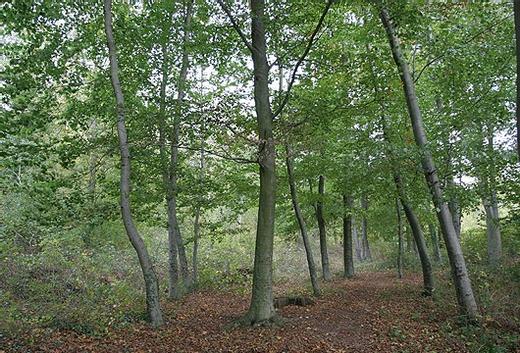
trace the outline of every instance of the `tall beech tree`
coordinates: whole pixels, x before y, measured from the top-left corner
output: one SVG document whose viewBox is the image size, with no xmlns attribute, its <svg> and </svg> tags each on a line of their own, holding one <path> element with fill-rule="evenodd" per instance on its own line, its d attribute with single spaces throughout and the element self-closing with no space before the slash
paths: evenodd
<svg viewBox="0 0 520 353">
<path fill-rule="evenodd" d="M 433 272 L 427 249 L 423 231 L 418 218 L 412 208 L 403 188 L 400 174 L 396 173 L 394 177 L 398 192 L 400 201 L 403 208 L 413 236 L 421 264 L 423 276 L 424 295 L 430 296 L 433 294 L 434 284 Z"/>
<path fill-rule="evenodd" d="M 181 65 L 177 85 L 177 97 L 175 113 L 173 124 L 173 134 L 170 149 L 170 154 L 169 177 L 167 187 L 169 239 L 169 248 L 177 247 L 180 271 L 182 277 L 185 290 L 190 290 L 192 282 L 191 275 L 189 271 L 184 241 L 181 233 L 177 213 L 178 173 L 179 165 L 178 167 L 180 136 L 180 126 L 182 109 L 186 92 L 186 83 L 189 66 L 189 54 L 188 49 L 190 36 L 192 16 L 194 4 L 194 0 L 187 0 L 184 12 Z M 176 244 L 172 244 L 175 240 Z"/>
<path fill-rule="evenodd" d="M 318 199 L 316 203 L 315 210 L 318 227 L 320 243 L 320 248 L 322 268 L 323 279 L 326 281 L 330 280 L 332 277 L 330 270 L 329 257 L 328 253 L 327 240 L 326 224 L 324 214 L 325 181 L 325 176 L 321 175 L 320 174 L 318 182 Z"/>
<path fill-rule="evenodd" d="M 137 229 L 133 220 L 130 201 L 131 183 L 131 156 L 129 147 L 127 130 L 125 119 L 125 103 L 119 76 L 118 61 L 117 57 L 116 44 L 114 39 L 112 23 L 112 0 L 104 0 L 104 24 L 108 50 L 110 66 L 110 76 L 116 102 L 117 126 L 121 159 L 120 188 L 120 203 L 123 222 L 129 239 L 137 254 L 143 275 L 145 284 L 147 311 L 152 326 L 157 327 L 161 326 L 163 322 L 159 299 L 159 290 L 157 277 L 147 249 L 145 244 Z"/>
<path fill-rule="evenodd" d="M 403 263 L 402 244 L 403 228 L 401 218 L 401 205 L 404 210 L 405 215 L 411 230 L 416 248 L 421 264 L 423 275 L 423 294 L 429 296 L 433 295 L 434 285 L 434 281 L 433 272 L 427 249 L 423 231 L 418 218 L 407 195 L 405 186 L 399 169 L 400 167 L 399 162 L 390 147 L 392 142 L 389 130 L 389 120 L 385 112 L 386 108 L 380 93 L 376 80 L 376 75 L 372 66 L 370 70 L 374 88 L 374 94 L 380 108 L 381 114 L 381 124 L 383 136 L 383 141 L 385 145 L 385 152 L 388 156 L 390 160 L 394 183 L 396 187 L 398 198 L 397 210 L 398 212 L 398 229 L 399 243 L 398 270 L 400 278 L 402 277 L 402 261 Z"/>
<path fill-rule="evenodd" d="M 415 140 L 422 153 L 421 162 L 426 180 L 430 188 L 437 215 L 442 231 L 447 250 L 458 300 L 461 311 L 470 320 L 477 320 L 478 310 L 463 254 L 453 223 L 452 217 L 448 207 L 443 197 L 443 192 L 432 156 L 429 150 L 427 139 L 415 89 L 415 84 L 406 61 L 403 55 L 397 35 L 388 10 L 380 5 L 380 17 L 388 38 L 393 57 L 399 71 L 402 83 Z"/>
<path fill-rule="evenodd" d="M 332 4 L 332 0 L 328 0 L 315 29 L 311 34 L 308 43 L 294 68 L 284 97 L 274 112 L 271 107 L 269 84 L 269 76 L 270 66 L 267 59 L 265 0 L 251 0 L 250 5 L 251 31 L 251 43 L 242 31 L 231 12 L 223 0 L 217 0 L 228 17 L 243 43 L 249 50 L 253 63 L 253 77 L 254 88 L 253 92 L 257 124 L 258 144 L 258 158 L 260 183 L 253 277 L 252 297 L 249 309 L 242 321 L 251 325 L 260 324 L 277 319 L 273 304 L 272 283 L 272 267 L 275 215 L 276 173 L 276 149 L 273 131 L 273 121 L 282 111 L 289 100 L 290 93 L 296 79 L 296 74 L 303 61 L 309 52 L 329 10 Z"/>
<path fill-rule="evenodd" d="M 291 198 L 291 200 L 302 238 L 305 250 L 308 265 L 309 273 L 314 295 L 319 297 L 321 294 L 320 287 L 315 263 L 305 221 L 300 207 L 294 174 L 294 168 L 292 152 L 288 143 L 285 144 L 286 153 L 286 165 Z"/>
<path fill-rule="evenodd" d="M 352 214 L 354 205 L 354 198 L 350 195 L 343 195 L 343 257 L 344 271 L 343 275 L 345 278 L 349 278 L 353 277 L 355 272 L 354 268 L 353 249 L 353 243 L 352 228 L 353 224 L 352 220 L 353 218 Z"/>
</svg>

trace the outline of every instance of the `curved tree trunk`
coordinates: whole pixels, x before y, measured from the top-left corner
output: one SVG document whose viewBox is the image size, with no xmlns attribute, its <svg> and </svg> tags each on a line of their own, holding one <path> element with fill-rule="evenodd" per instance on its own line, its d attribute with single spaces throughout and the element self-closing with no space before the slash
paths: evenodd
<svg viewBox="0 0 520 353">
<path fill-rule="evenodd" d="M 353 248 L 352 229 L 352 210 L 354 202 L 352 197 L 347 195 L 343 195 L 343 204 L 344 208 L 343 223 L 343 238 L 344 272 L 344 278 L 350 278 L 354 276 Z"/>
<path fill-rule="evenodd" d="M 300 208 L 294 177 L 294 170 L 290 147 L 286 143 L 286 164 L 291 197 L 292 203 L 300 230 L 306 254 L 309 272 L 314 295 L 319 296 L 321 295 L 317 273 L 315 264 L 309 239 L 305 222 Z"/>
<path fill-rule="evenodd" d="M 158 281 L 150 258 L 146 246 L 137 229 L 133 221 L 130 200 L 130 188 L 131 176 L 130 153 L 125 118 L 125 108 L 124 99 L 121 86 L 119 79 L 118 64 L 112 26 L 112 4 L 111 0 L 104 0 L 104 23 L 109 53 L 110 69 L 111 80 L 116 100 L 116 108 L 118 121 L 117 126 L 121 158 L 120 199 L 122 218 L 129 239 L 137 253 L 145 282 L 146 294 L 147 312 L 152 326 L 157 327 L 163 324 L 162 313 L 160 307 Z"/>
<path fill-rule="evenodd" d="M 423 232 L 420 223 L 405 194 L 400 175 L 396 174 L 394 178 L 398 190 L 399 198 L 405 212 L 406 217 L 410 226 L 420 261 L 423 274 L 423 283 L 424 289 L 423 294 L 429 296 L 433 294 L 434 284 L 433 272 L 426 245 Z"/>
<path fill-rule="evenodd" d="M 324 281 L 329 281 L 332 277 L 331 275 L 329 262 L 327 242 L 326 229 L 326 225 L 324 217 L 323 206 L 323 201 L 325 190 L 325 177 L 322 175 L 319 176 L 318 192 L 319 196 L 318 200 L 316 204 L 316 216 L 319 230 L 320 246 L 323 277 Z"/>
<path fill-rule="evenodd" d="M 396 175 L 396 184 L 399 191 L 399 197 L 412 232 L 415 242 L 417 251 L 421 262 L 421 266 L 423 274 L 423 285 L 424 289 L 423 294 L 429 296 L 433 294 L 434 285 L 434 281 L 432 267 L 429 258 L 423 232 L 419 221 L 403 191 L 402 182 L 399 175 Z"/>
<path fill-rule="evenodd" d="M 448 253 L 459 305 L 462 313 L 472 321 L 477 320 L 478 310 L 462 250 L 454 228 L 451 214 L 445 201 L 435 165 L 431 153 L 428 148 L 428 143 L 416 94 L 414 81 L 409 71 L 408 65 L 403 56 L 398 39 L 387 9 L 381 8 L 380 17 L 387 34 L 394 60 L 399 70 L 416 143 L 422 152 L 422 164 L 425 177 L 430 189 Z"/>
<path fill-rule="evenodd" d="M 427 251 L 425 239 L 419 222 L 407 198 L 402 179 L 397 167 L 393 164 L 392 166 L 394 179 L 398 195 L 397 206 L 399 244 L 398 267 L 399 278 L 402 278 L 403 256 L 403 226 L 401 218 L 401 204 L 404 209 L 406 217 L 410 226 L 414 239 L 413 246 L 415 254 L 420 258 L 423 275 L 423 285 L 424 287 L 423 294 L 430 296 L 433 292 L 434 285 L 433 272 Z M 386 116 L 382 115 L 382 120 L 383 138 L 386 143 L 390 143 L 390 137 L 387 126 Z M 406 238 L 408 251 L 412 245 L 408 233 Z M 388 153 L 391 159 L 395 159 L 392 152 L 389 148 Z M 378 89 L 375 85 L 375 95 L 378 96 Z M 385 107 L 380 102 L 383 112 Z M 374 73 L 372 78 L 376 79 Z"/>
</svg>

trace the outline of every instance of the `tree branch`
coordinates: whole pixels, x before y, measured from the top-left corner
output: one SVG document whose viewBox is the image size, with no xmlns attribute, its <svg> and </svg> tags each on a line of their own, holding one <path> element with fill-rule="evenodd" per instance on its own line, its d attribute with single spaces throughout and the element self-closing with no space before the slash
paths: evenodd
<svg viewBox="0 0 520 353">
<path fill-rule="evenodd" d="M 242 41 L 251 52 L 253 51 L 252 45 L 249 42 L 247 38 L 240 28 L 238 24 L 235 19 L 231 13 L 231 12 L 227 6 L 225 5 L 223 0 L 217 0 L 217 1 L 222 9 L 230 20 L 232 24 L 233 27 L 240 37 Z"/>
<path fill-rule="evenodd" d="M 329 10 L 332 5 L 334 0 L 327 0 L 327 3 L 323 11 L 316 27 L 312 33 L 308 43 L 304 51 L 297 62 L 293 70 L 284 99 L 273 114 L 272 119 L 274 119 L 281 113 L 285 106 L 288 102 L 290 96 L 290 92 L 293 86 L 296 79 L 297 72 L 299 68 L 305 59 L 314 43 L 314 40 L 318 33 L 321 28 L 325 18 Z"/>
</svg>

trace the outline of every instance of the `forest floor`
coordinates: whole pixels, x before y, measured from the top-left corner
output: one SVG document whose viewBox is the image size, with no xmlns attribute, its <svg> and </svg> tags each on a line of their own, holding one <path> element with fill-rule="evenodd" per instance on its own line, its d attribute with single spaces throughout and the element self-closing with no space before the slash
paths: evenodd
<svg viewBox="0 0 520 353">
<path fill-rule="evenodd" d="M 411 275 L 402 280 L 396 280 L 394 273 L 362 273 L 349 280 L 339 278 L 326 284 L 321 298 L 309 306 L 286 306 L 278 312 L 287 320 L 281 327 L 241 328 L 229 329 L 229 324 L 247 310 L 250 296 L 216 291 L 199 291 L 176 303 L 164 304 L 164 315 L 167 321 L 164 327 L 155 331 L 143 324 L 136 324 L 113 332 L 102 338 L 90 337 L 66 331 L 55 331 L 44 333 L 32 332 L 30 337 L 20 337 L 8 345 L 7 350 L 0 348 L 0 352 L 97 352 L 136 352 L 173 352 L 177 353 L 200 352 L 296 352 L 403 352 L 468 352 L 463 342 L 454 335 L 449 335 L 447 323 L 454 323 L 455 307 L 442 307 L 429 298 L 421 297 L 421 276 Z M 289 293 L 295 288 L 276 287 L 276 294 Z"/>
</svg>

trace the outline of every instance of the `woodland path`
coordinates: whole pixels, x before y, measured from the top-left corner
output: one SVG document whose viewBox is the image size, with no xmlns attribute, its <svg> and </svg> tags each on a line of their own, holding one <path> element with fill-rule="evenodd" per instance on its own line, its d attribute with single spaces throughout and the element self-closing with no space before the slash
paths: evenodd
<svg viewBox="0 0 520 353">
<path fill-rule="evenodd" d="M 296 353 L 315 352 L 466 352 L 464 345 L 458 340 L 447 338 L 441 327 L 446 318 L 454 316 L 453 308 L 444 308 L 442 313 L 432 299 L 420 297 L 421 277 L 412 275 L 398 281 L 393 273 L 363 273 L 350 280 L 337 278 L 325 287 L 324 294 L 315 304 L 306 307 L 286 306 L 279 312 L 288 321 L 280 328 L 240 328 L 228 331 L 225 327 L 247 309 L 249 296 L 218 292 L 201 291 L 191 295 L 175 305 L 169 303 L 165 308 L 165 317 L 169 319 L 164 328 L 154 331 L 143 325 L 136 325 L 114 332 L 104 338 L 87 337 L 65 332 L 57 332 L 42 340 L 34 339 L 33 344 L 9 352 L 94 352 L 98 353 L 111 352 L 129 353 L 164 352 L 180 353 L 197 352 L 215 353 L 220 352 L 292 352 Z"/>
</svg>

